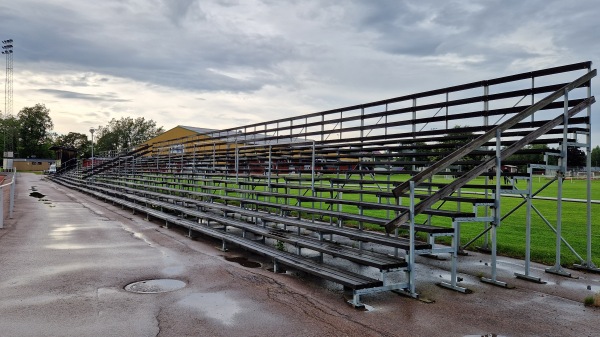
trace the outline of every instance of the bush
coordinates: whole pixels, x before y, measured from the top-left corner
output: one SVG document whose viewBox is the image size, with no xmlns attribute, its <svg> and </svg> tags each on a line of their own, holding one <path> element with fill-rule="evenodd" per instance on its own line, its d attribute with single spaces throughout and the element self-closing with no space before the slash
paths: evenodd
<svg viewBox="0 0 600 337">
<path fill-rule="evenodd" d="M 596 293 L 596 294 L 588 296 L 584 299 L 584 305 L 587 306 L 591 306 L 600 307 L 600 292 Z"/>
</svg>

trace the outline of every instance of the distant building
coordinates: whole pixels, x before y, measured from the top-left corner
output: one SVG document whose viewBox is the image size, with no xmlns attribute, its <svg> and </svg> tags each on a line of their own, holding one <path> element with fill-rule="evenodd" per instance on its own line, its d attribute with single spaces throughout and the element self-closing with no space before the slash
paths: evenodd
<svg viewBox="0 0 600 337">
<path fill-rule="evenodd" d="M 76 157 L 77 159 L 77 151 L 75 148 L 59 146 L 54 146 L 49 149 L 55 152 L 56 166 L 57 170 L 62 169 L 66 169 L 73 168 L 77 166 Z"/>
<path fill-rule="evenodd" d="M 13 166 L 18 172 L 31 171 L 47 171 L 52 163 L 53 164 L 57 161 L 53 159 L 28 158 L 25 159 L 20 158 L 14 158 L 13 162 Z"/>
</svg>

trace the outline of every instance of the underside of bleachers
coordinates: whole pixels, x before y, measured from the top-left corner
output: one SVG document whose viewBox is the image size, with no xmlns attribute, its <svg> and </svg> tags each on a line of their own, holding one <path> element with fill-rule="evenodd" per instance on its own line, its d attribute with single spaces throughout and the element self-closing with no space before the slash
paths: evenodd
<svg viewBox="0 0 600 337">
<path fill-rule="evenodd" d="M 448 255 L 451 278 L 441 284 L 453 290 L 468 292 L 460 283 L 457 274 L 458 255 L 471 243 L 461 244 L 460 225 L 466 223 L 479 223 L 492 255 L 491 271 L 484 281 L 503 286 L 507 283 L 496 279 L 496 230 L 503 222 L 502 194 L 520 195 L 524 201 L 523 207 L 531 207 L 530 199 L 536 194 L 529 183 L 535 170 L 553 172 L 559 193 L 556 199 L 558 210 L 562 204 L 561 186 L 567 169 L 567 148 L 579 147 L 588 154 L 587 176 L 590 189 L 591 115 L 591 79 L 597 74 L 589 61 L 576 64 L 518 74 L 364 104 L 212 132 L 180 139 L 142 144 L 115 157 L 54 175 L 53 180 L 172 226 L 185 227 L 191 237 L 200 234 L 221 240 L 223 250 L 231 244 L 270 258 L 276 271 L 286 268 L 302 271 L 341 285 L 353 294 L 351 305 L 360 306 L 360 295 L 390 290 L 418 297 L 416 255 Z M 566 275 L 560 263 L 561 219 L 557 220 L 557 263 L 549 271 Z M 595 270 L 589 250 L 579 266 Z M 518 276 L 535 281 L 537 277 L 530 275 L 527 261 L 525 271 Z M 519 159 L 535 153 L 541 159 L 536 162 Z M 365 268 L 345 268 L 346 263 Z"/>
</svg>

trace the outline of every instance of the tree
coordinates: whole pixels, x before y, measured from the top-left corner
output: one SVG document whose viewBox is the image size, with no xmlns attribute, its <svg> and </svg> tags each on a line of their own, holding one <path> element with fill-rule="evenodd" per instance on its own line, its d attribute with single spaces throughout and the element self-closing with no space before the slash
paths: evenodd
<svg viewBox="0 0 600 337">
<path fill-rule="evenodd" d="M 579 167 L 585 167 L 586 165 L 586 158 L 587 158 L 585 154 L 579 147 L 569 146 L 567 149 L 567 163 L 568 167 L 578 168 Z"/>
<path fill-rule="evenodd" d="M 551 149 L 545 144 L 530 144 L 523 147 L 521 153 L 514 154 L 507 159 L 510 161 L 515 161 L 525 163 L 520 165 L 526 166 L 529 164 L 545 164 L 544 152 Z"/>
<path fill-rule="evenodd" d="M 74 132 L 70 132 L 66 135 L 61 135 L 57 136 L 54 142 L 54 145 L 63 147 L 72 148 L 76 150 L 79 156 L 86 157 L 91 157 L 91 142 L 88 138 L 86 134 L 78 133 Z"/>
<path fill-rule="evenodd" d="M 432 155 L 429 157 L 429 161 L 436 162 L 440 160 L 450 152 L 454 151 L 477 138 L 477 135 L 470 131 L 464 131 L 470 126 L 455 125 L 451 132 L 450 131 L 442 138 L 436 142 L 438 147 L 431 150 Z M 466 155 L 460 161 L 478 160 L 476 156 Z M 474 165 L 462 165 L 462 170 L 468 170 L 474 167 Z"/>
<path fill-rule="evenodd" d="M 50 111 L 44 104 L 37 104 L 33 107 L 25 107 L 18 113 L 17 117 L 19 124 L 19 143 L 17 148 L 20 156 L 24 158 L 31 157 L 51 157 L 52 153 L 49 149 L 51 145 L 51 131 L 53 127 L 53 123 L 50 116 Z"/>
<path fill-rule="evenodd" d="M 600 166 L 600 146 L 597 145 L 597 146 L 592 149 L 591 154 L 591 161 L 592 161 L 591 165 L 596 167 Z"/>
<path fill-rule="evenodd" d="M 112 119 L 107 126 L 99 127 L 97 133 L 97 137 L 96 148 L 98 152 L 116 150 L 121 151 L 144 142 L 155 137 L 164 131 L 162 127 L 156 127 L 156 123 L 152 120 L 146 120 L 142 117 L 134 119 L 130 117 L 124 117 L 119 120 Z"/>
<path fill-rule="evenodd" d="M 17 147 L 19 138 L 19 122 L 16 117 L 11 115 L 6 118 L 1 119 L 1 123 L 0 125 L 2 136 L 0 139 L 0 144 L 1 148 L 6 150 L 16 152 Z"/>
</svg>

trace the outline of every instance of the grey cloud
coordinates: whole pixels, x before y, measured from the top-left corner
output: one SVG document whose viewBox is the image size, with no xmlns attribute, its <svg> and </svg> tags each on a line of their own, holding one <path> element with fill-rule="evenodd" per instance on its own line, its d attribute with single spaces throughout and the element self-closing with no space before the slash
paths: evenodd
<svg viewBox="0 0 600 337">
<path fill-rule="evenodd" d="M 24 68 L 36 64 L 41 70 L 46 63 L 64 70 L 116 76 L 154 85 L 181 89 L 213 102 L 213 92 L 253 93 L 268 86 L 302 98 L 303 103 L 315 106 L 319 109 L 359 103 L 369 99 L 383 99 L 392 95 L 430 89 L 514 73 L 513 65 L 518 63 L 530 65 L 548 57 L 543 49 L 530 48 L 527 43 L 511 44 L 510 38 L 529 23 L 542 26 L 541 34 L 532 39 L 531 48 L 543 41 L 556 49 L 551 62 L 562 64 L 597 58 L 600 52 L 593 36 L 600 28 L 597 18 L 598 6 L 594 0 L 581 0 L 576 6 L 563 0 L 546 1 L 488 0 L 351 1 L 317 0 L 287 1 L 261 0 L 253 7 L 244 7 L 244 1 L 229 0 L 209 1 L 179 0 L 107 0 L 103 2 L 21 0 L 0 2 L 0 31 L 15 40 L 15 66 Z M 87 96 L 74 92 L 48 91 L 56 97 L 113 102 L 118 96 Z M 93 82 L 83 78 L 71 80 L 73 86 L 92 86 Z M 480 60 L 466 62 L 462 68 L 452 63 L 471 59 Z M 43 84 L 36 87 L 53 88 L 52 84 Z"/>
<path fill-rule="evenodd" d="M 194 20 L 203 13 L 194 1 L 183 0 L 175 2 L 168 1 L 168 16 L 183 23 L 189 15 L 195 19 L 188 22 L 192 27 L 186 26 L 178 27 L 156 18 L 134 17 L 126 11 L 110 13 L 116 15 L 110 23 L 94 19 L 90 14 L 51 4 L 40 4 L 35 16 L 17 9 L 1 8 L 0 20 L 12 20 L 15 31 L 15 51 L 22 62 L 53 62 L 96 72 L 128 78 L 139 81 L 195 90 L 245 92 L 257 90 L 267 84 L 276 82 L 280 79 L 269 75 L 278 63 L 294 56 L 294 47 L 287 41 L 279 37 L 212 27 L 210 23 Z M 241 79 L 207 71 L 211 68 L 227 71 L 246 69 L 257 74 Z"/>
<path fill-rule="evenodd" d="M 358 15 L 357 23 L 360 29 L 376 33 L 372 43 L 373 47 L 387 53 L 411 56 L 435 56 L 450 53 L 465 57 L 483 54 L 487 55 L 486 62 L 506 64 L 510 58 L 531 57 L 538 57 L 534 51 L 510 49 L 498 49 L 493 44 L 494 38 L 505 36 L 513 32 L 525 23 L 538 19 L 542 22 L 549 19 L 547 14 L 543 13 L 549 2 L 545 1 L 487 1 L 483 2 L 461 1 L 452 1 L 442 2 L 430 0 L 409 2 L 390 1 L 378 2 L 360 2 L 362 10 Z M 550 13 L 550 17 L 558 13 Z M 510 24 L 516 21 L 520 24 Z"/>
<path fill-rule="evenodd" d="M 86 100 L 91 101 L 98 101 L 121 102 L 129 102 L 132 100 L 122 99 L 118 98 L 117 94 L 111 93 L 99 95 L 94 95 L 69 91 L 53 89 L 39 89 L 36 91 L 49 94 L 59 98 L 70 99 Z"/>
<path fill-rule="evenodd" d="M 166 0 L 162 2 L 167 8 L 167 14 L 172 22 L 178 26 L 181 22 L 189 13 L 193 5 L 197 5 L 199 3 L 195 0 Z M 205 15 L 200 11 L 195 12 L 200 15 L 195 15 L 195 19 L 201 18 L 205 18 Z"/>
</svg>

